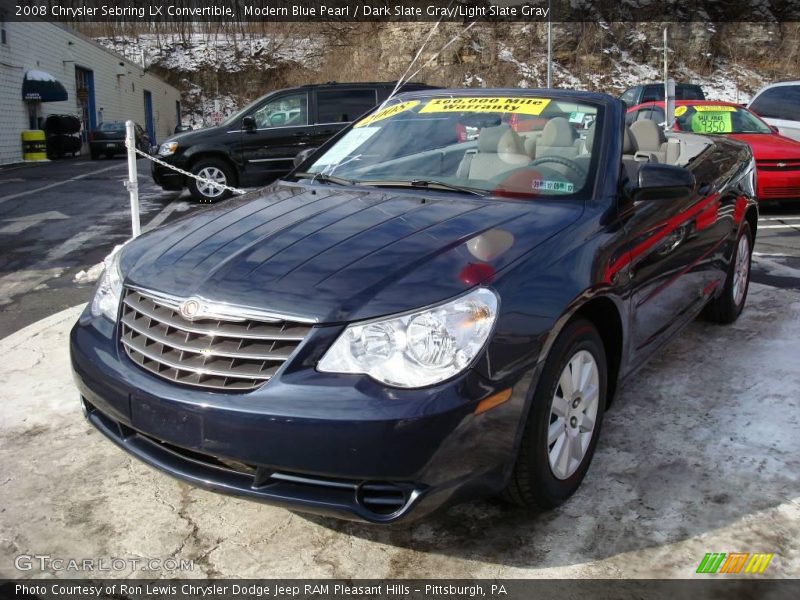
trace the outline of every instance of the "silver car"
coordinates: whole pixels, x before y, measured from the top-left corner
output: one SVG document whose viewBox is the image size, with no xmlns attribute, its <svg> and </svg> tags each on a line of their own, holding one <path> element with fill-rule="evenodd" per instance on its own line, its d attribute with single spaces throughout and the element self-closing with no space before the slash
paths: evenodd
<svg viewBox="0 0 800 600">
<path fill-rule="evenodd" d="M 760 90 L 747 107 L 759 115 L 768 123 L 778 128 L 779 132 L 783 135 L 800 141 L 800 81 L 788 81 L 771 84 Z"/>
</svg>

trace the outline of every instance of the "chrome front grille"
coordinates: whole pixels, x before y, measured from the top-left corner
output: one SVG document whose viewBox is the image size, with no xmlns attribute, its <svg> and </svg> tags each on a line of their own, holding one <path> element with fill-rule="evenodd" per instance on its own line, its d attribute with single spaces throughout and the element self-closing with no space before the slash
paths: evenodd
<svg viewBox="0 0 800 600">
<path fill-rule="evenodd" d="M 177 383 L 207 388 L 244 391 L 255 389 L 269 380 L 303 340 L 310 330 L 311 324 L 258 314 L 233 307 L 216 305 L 199 300 L 202 311 L 198 318 L 187 318 L 181 315 L 179 300 L 128 288 L 124 295 L 120 319 L 122 344 L 128 356 L 141 367 L 163 378 Z"/>
</svg>

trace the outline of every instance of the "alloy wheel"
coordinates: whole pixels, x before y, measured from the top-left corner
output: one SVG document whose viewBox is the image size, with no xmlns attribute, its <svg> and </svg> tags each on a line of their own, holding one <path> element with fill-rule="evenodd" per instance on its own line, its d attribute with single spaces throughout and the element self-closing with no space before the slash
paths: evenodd
<svg viewBox="0 0 800 600">
<path fill-rule="evenodd" d="M 200 170 L 197 175 L 202 178 L 210 181 L 197 182 L 197 188 L 200 193 L 209 198 L 215 198 L 221 195 L 224 191 L 223 187 L 228 182 L 224 172 L 220 168 L 209 166 Z"/>
<path fill-rule="evenodd" d="M 562 371 L 552 400 L 547 437 L 547 449 L 551 471 L 557 479 L 564 480 L 572 476 L 582 463 L 593 436 L 599 403 L 599 373 L 596 361 L 592 354 L 585 350 L 580 350 L 571 357 Z"/>
<path fill-rule="evenodd" d="M 742 303 L 747 286 L 749 275 L 750 266 L 749 255 L 749 240 L 747 235 L 741 235 L 738 243 L 735 257 L 733 277 L 733 288 L 732 290 L 734 303 L 737 307 Z"/>
</svg>

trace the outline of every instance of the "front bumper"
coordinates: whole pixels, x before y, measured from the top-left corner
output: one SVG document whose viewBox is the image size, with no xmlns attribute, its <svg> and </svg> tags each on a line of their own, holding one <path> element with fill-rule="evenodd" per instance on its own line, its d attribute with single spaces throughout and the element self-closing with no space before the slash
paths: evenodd
<svg viewBox="0 0 800 600">
<path fill-rule="evenodd" d="M 151 161 L 151 175 L 155 183 L 160 186 L 165 190 L 172 191 L 177 191 L 182 190 L 185 186 L 185 179 L 183 175 L 175 171 Z M 169 163 L 173 162 L 166 158 L 158 155 L 159 160 Z M 185 170 L 184 166 L 176 165 Z"/>
<path fill-rule="evenodd" d="M 473 414 L 478 401 L 500 390 L 472 371 L 441 386 L 419 390 L 391 390 L 361 376 L 327 376 L 306 368 L 292 368 L 293 359 L 266 385 L 252 392 L 224 394 L 171 384 L 137 367 L 113 340 L 117 340 L 112 324 L 83 315 L 70 336 L 73 371 L 88 420 L 117 445 L 149 464 L 194 485 L 302 511 L 378 523 L 417 518 L 449 502 L 475 496 L 497 493 L 503 488 L 513 464 L 530 378 L 515 387 L 510 401 L 480 415 Z M 310 335 L 307 343 L 329 338 L 331 331 L 321 336 Z"/>
<path fill-rule="evenodd" d="M 756 194 L 759 201 L 783 200 L 800 199 L 800 171 L 796 170 L 778 171 L 761 168 L 757 170 L 757 190 Z"/>
</svg>

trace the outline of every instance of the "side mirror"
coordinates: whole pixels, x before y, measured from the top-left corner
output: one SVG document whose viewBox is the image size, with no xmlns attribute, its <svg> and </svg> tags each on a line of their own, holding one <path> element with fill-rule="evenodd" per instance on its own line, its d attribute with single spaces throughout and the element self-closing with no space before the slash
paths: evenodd
<svg viewBox="0 0 800 600">
<path fill-rule="evenodd" d="M 297 153 L 293 161 L 293 167 L 296 168 L 307 160 L 310 155 L 314 153 L 318 149 L 315 147 L 309 147 L 311 148 L 306 148 Z"/>
<path fill-rule="evenodd" d="M 779 128 L 777 126 L 771 125 L 769 126 L 772 131 L 773 132 L 777 134 L 781 133 L 780 132 Z"/>
<path fill-rule="evenodd" d="M 673 200 L 687 198 L 692 194 L 696 184 L 695 177 L 688 169 L 678 166 L 655 163 L 643 163 L 638 170 L 637 177 L 638 181 L 632 182 L 631 197 L 633 201 Z"/>
<path fill-rule="evenodd" d="M 242 123 L 241 128 L 246 131 L 255 131 L 257 127 L 256 122 L 253 116 L 247 116 L 242 119 Z"/>
</svg>

